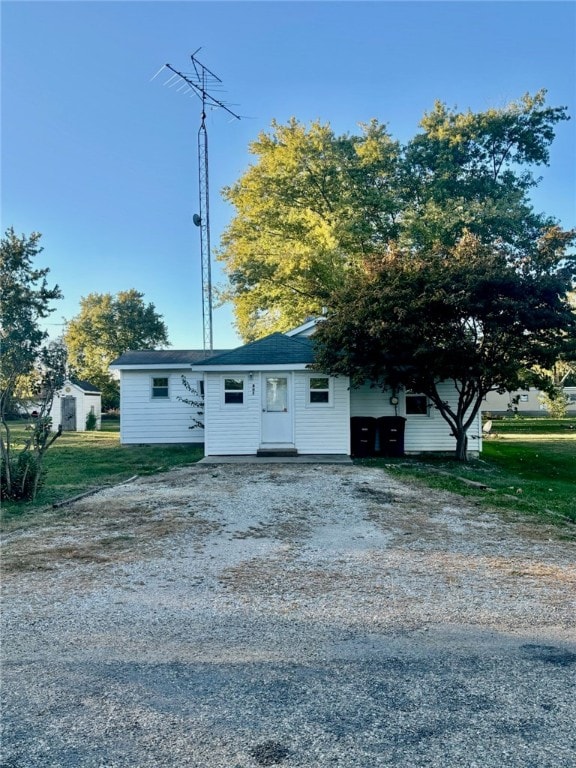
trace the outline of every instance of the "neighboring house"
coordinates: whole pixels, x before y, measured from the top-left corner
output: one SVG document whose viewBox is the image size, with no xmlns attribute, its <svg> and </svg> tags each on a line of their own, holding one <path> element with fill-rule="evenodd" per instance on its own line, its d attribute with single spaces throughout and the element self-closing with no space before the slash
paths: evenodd
<svg viewBox="0 0 576 768">
<path fill-rule="evenodd" d="M 85 431 L 87 418 L 91 412 L 96 416 L 96 430 L 101 428 L 101 394 L 99 390 L 88 382 L 77 380 L 66 380 L 63 387 L 56 393 L 50 414 L 52 421 L 53 428 L 57 429 L 60 424 L 63 431 Z"/>
<path fill-rule="evenodd" d="M 450 452 L 456 448 L 449 426 L 423 394 L 417 393 L 384 391 L 367 386 L 351 390 L 348 377 L 333 377 L 310 370 L 314 357 L 311 335 L 316 322 L 310 321 L 287 333 L 276 333 L 233 350 L 223 351 L 206 358 L 201 351 L 128 352 L 112 364 L 121 374 L 121 443 L 184 442 L 205 442 L 205 455 L 327 454 L 368 455 L 377 451 L 390 456 L 405 453 Z M 204 394 L 204 429 L 189 430 L 192 409 L 177 398 L 188 396 L 181 383 L 182 374 Z M 481 416 L 469 433 L 471 454 L 481 451 Z M 454 385 L 444 385 L 446 400 L 456 402 L 457 394 Z"/>
<path fill-rule="evenodd" d="M 547 410 L 540 400 L 541 390 L 534 388 L 526 390 L 519 390 L 503 393 L 491 392 L 486 396 L 482 410 L 492 416 L 502 416 L 514 413 L 525 416 L 547 416 Z M 569 400 L 567 415 L 576 416 L 576 387 L 565 387 L 564 391 Z"/>
</svg>

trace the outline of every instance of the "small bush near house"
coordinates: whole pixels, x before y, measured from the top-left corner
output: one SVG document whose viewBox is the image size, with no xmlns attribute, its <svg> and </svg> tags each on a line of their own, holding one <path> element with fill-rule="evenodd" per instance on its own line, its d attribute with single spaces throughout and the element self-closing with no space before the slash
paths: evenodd
<svg viewBox="0 0 576 768">
<path fill-rule="evenodd" d="M 94 412 L 90 412 L 86 419 L 86 431 L 94 431 L 97 426 L 97 418 Z"/>
<path fill-rule="evenodd" d="M 46 470 L 33 452 L 26 450 L 21 452 L 15 457 L 10 457 L 8 462 L 3 461 L 0 474 L 0 496 L 3 501 L 31 500 L 44 483 Z"/>
<path fill-rule="evenodd" d="M 557 419 L 561 419 L 567 417 L 567 411 L 570 401 L 568 397 L 561 387 L 557 387 L 553 395 L 543 393 L 539 396 L 539 400 L 546 410 L 550 418 Z"/>
</svg>

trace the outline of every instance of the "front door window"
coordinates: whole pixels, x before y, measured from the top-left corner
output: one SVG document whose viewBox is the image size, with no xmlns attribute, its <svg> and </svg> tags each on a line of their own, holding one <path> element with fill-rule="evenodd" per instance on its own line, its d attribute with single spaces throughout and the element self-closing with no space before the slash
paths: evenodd
<svg viewBox="0 0 576 768">
<path fill-rule="evenodd" d="M 288 382 L 286 377 L 274 377 L 266 377 L 266 408 L 268 412 L 287 412 L 288 408 Z"/>
<path fill-rule="evenodd" d="M 261 433 L 261 443 L 265 445 L 276 444 L 291 444 L 293 440 L 293 431 L 291 399 L 291 383 L 289 375 L 278 373 L 271 373 L 262 377 L 262 410 Z"/>
</svg>

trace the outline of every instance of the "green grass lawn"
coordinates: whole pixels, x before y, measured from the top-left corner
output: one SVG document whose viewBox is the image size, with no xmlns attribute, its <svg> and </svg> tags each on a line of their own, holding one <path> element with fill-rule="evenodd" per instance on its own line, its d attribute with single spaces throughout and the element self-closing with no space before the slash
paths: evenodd
<svg viewBox="0 0 576 768">
<path fill-rule="evenodd" d="M 135 475 L 147 475 L 196 462 L 203 456 L 202 446 L 193 445 L 133 446 L 121 446 L 119 438 L 119 422 L 104 422 L 102 431 L 80 432 L 65 432 L 46 453 L 45 462 L 47 473 L 45 484 L 39 491 L 36 501 L 32 503 L 17 503 L 3 502 L 3 511 L 8 514 L 20 513 L 67 499 L 86 491 L 119 483 Z M 17 442 L 25 434 L 22 422 L 13 426 L 12 439 Z"/>
<path fill-rule="evenodd" d="M 544 521 L 570 525 L 576 522 L 576 419 L 512 419 L 493 421 L 492 433 L 484 442 L 484 448 L 480 459 L 462 465 L 452 460 L 439 458 L 367 459 L 362 462 L 384 467 L 401 477 L 409 476 L 426 485 L 455 492 L 489 508 L 535 515 Z M 486 489 L 466 485 L 460 478 L 486 485 Z"/>
</svg>

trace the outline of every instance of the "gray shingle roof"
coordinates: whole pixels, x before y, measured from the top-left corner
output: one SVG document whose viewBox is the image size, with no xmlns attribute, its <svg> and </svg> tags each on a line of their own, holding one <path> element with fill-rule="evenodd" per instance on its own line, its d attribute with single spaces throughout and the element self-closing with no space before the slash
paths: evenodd
<svg viewBox="0 0 576 768">
<path fill-rule="evenodd" d="M 128 351 L 113 361 L 111 365 L 121 367 L 130 366 L 194 364 L 208 367 L 219 366 L 252 365 L 256 367 L 262 365 L 311 364 L 315 358 L 311 339 L 303 337 L 290 337 L 278 332 L 232 350 L 216 350 L 211 353 L 200 350 L 146 350 Z"/>
<path fill-rule="evenodd" d="M 99 388 L 89 382 L 85 380 L 70 379 L 73 384 L 81 389 L 86 392 L 96 393 L 100 393 Z"/>
<path fill-rule="evenodd" d="M 311 338 L 290 337 L 278 332 L 235 349 L 218 354 L 202 361 L 202 365 L 207 367 L 218 366 L 252 365 L 256 367 L 262 365 L 310 364 L 314 359 L 314 353 Z"/>
<path fill-rule="evenodd" d="M 204 350 L 173 350 L 143 350 L 127 351 L 110 364 L 115 366 L 144 365 L 161 365 L 192 364 L 201 361 L 208 355 L 213 355 L 214 351 L 211 353 Z M 219 354 L 225 350 L 216 350 L 215 352 Z"/>
</svg>

